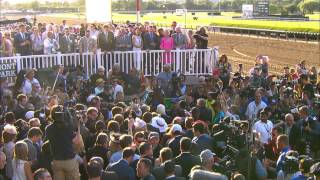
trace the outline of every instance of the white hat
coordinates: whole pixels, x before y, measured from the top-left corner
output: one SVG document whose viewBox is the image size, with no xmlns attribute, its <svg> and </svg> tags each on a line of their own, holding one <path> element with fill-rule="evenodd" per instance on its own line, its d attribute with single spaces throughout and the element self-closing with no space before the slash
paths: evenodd
<svg viewBox="0 0 320 180">
<path fill-rule="evenodd" d="M 172 128 L 172 132 L 177 132 L 178 131 L 182 133 L 183 131 L 181 125 L 177 124 L 172 124 L 174 125 L 170 128 Z"/>
<path fill-rule="evenodd" d="M 88 96 L 87 99 L 87 103 L 89 103 L 93 100 L 92 99 L 96 97 L 96 95 L 92 94 Z"/>
<path fill-rule="evenodd" d="M 8 124 L 4 126 L 4 130 L 3 131 L 9 134 L 15 134 L 16 136 L 17 132 L 16 127 L 12 125 Z"/>
<path fill-rule="evenodd" d="M 157 117 L 153 117 L 151 121 L 152 121 L 151 124 L 152 126 L 159 129 L 160 133 L 166 132 L 165 131 L 167 127 L 168 126 L 166 122 L 162 117 L 156 116 Z"/>
<path fill-rule="evenodd" d="M 28 111 L 27 113 L 26 111 L 25 118 L 28 120 L 34 118 L 34 111 Z"/>
<path fill-rule="evenodd" d="M 146 127 L 146 125 L 147 125 L 145 121 L 144 121 L 139 118 L 135 118 L 135 120 L 134 125 L 136 129 L 140 129 Z"/>
<path fill-rule="evenodd" d="M 165 115 L 166 113 L 165 106 L 163 104 L 159 104 L 157 107 L 156 112 L 161 115 Z"/>
</svg>

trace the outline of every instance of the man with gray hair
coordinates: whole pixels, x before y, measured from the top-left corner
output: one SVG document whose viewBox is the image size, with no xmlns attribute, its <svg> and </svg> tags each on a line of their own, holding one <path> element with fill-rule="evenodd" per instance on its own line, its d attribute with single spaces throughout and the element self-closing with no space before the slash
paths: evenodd
<svg viewBox="0 0 320 180">
<path fill-rule="evenodd" d="M 99 66 L 96 73 L 91 75 L 90 80 L 92 87 L 95 87 L 96 83 L 97 80 L 100 79 L 104 79 L 102 80 L 107 81 L 107 79 L 105 73 L 105 68 L 103 66 Z"/>
<path fill-rule="evenodd" d="M 200 153 L 200 157 L 201 163 L 203 170 L 210 171 L 211 173 L 212 169 L 212 168 L 214 164 L 214 158 L 216 154 L 211 151 L 212 150 L 207 149 L 205 150 L 204 150 Z"/>
<path fill-rule="evenodd" d="M 280 124 L 279 125 L 283 128 L 284 132 L 284 135 L 285 133 L 288 137 L 290 134 L 290 132 L 294 124 L 295 123 L 293 114 L 289 113 L 288 112 L 285 116 L 285 118 L 284 122 L 283 122 Z"/>
</svg>

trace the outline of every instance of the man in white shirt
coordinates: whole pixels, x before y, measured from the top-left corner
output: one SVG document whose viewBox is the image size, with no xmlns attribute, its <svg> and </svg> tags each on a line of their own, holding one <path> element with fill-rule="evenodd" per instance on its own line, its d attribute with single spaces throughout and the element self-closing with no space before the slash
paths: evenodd
<svg viewBox="0 0 320 180">
<path fill-rule="evenodd" d="M 255 123 L 252 129 L 254 131 L 258 134 L 259 139 L 261 143 L 266 144 L 268 143 L 271 138 L 271 132 L 273 128 L 273 123 L 269 120 L 268 119 L 268 113 L 266 111 L 262 110 L 260 113 L 260 120 Z"/>
<path fill-rule="evenodd" d="M 53 37 L 53 32 L 51 31 L 49 31 L 47 35 L 49 36 L 44 40 L 44 54 L 52 54 L 56 53 L 56 52 L 59 48 L 59 44 Z"/>
<path fill-rule="evenodd" d="M 115 100 L 117 95 L 119 92 L 123 92 L 121 93 L 125 92 L 123 91 L 123 87 L 120 85 L 119 84 L 117 79 L 113 79 L 113 97 Z"/>
<path fill-rule="evenodd" d="M 245 114 L 248 119 L 251 120 L 256 118 L 257 116 L 257 114 L 259 110 L 264 108 L 268 106 L 263 102 L 261 98 L 262 98 L 262 96 L 260 90 L 257 90 L 255 93 L 255 100 L 251 102 L 250 102 L 248 106 Z"/>
<path fill-rule="evenodd" d="M 35 78 L 34 79 L 35 74 L 35 70 L 33 69 L 31 69 L 26 72 L 25 79 L 23 83 L 22 90 L 23 94 L 27 95 L 31 94 L 32 88 L 32 84 L 36 84 L 35 83 L 40 85 L 39 81 Z"/>
</svg>

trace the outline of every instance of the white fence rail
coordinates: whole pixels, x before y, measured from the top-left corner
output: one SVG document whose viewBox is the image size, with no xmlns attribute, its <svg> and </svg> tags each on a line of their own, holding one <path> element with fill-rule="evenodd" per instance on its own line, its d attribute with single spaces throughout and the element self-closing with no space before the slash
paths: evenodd
<svg viewBox="0 0 320 180">
<path fill-rule="evenodd" d="M 124 51 L 102 52 L 98 50 L 97 53 L 85 53 L 81 54 L 77 53 L 67 54 L 63 54 L 59 53 L 50 55 L 45 55 L 17 56 L 0 58 L 0 64 L 11 62 L 15 62 L 17 67 L 17 73 L 22 69 L 28 69 L 32 68 L 41 69 L 45 69 L 52 68 L 53 66 L 61 64 L 65 66 L 74 67 L 79 65 L 82 66 L 88 78 L 91 74 L 96 73 L 98 67 L 101 66 L 105 67 L 106 73 L 116 64 L 119 64 L 122 71 L 128 73 L 133 67 L 143 72 L 145 76 L 155 76 L 160 72 L 161 72 L 165 63 L 170 63 L 173 71 L 179 72 L 185 75 L 204 75 L 211 74 L 212 70 L 218 59 L 218 46 L 210 49 L 201 49 L 173 50 L 169 52 L 161 50 L 139 51 Z M 15 78 L 10 78 L 9 81 L 13 82 Z"/>
</svg>

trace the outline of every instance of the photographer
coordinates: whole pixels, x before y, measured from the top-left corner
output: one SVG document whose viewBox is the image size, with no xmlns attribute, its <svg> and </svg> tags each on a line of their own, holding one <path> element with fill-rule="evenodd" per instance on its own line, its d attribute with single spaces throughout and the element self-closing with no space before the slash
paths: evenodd
<svg viewBox="0 0 320 180">
<path fill-rule="evenodd" d="M 320 124 L 317 120 L 310 116 L 309 115 L 309 110 L 307 106 L 303 106 L 299 108 L 299 110 L 300 120 L 295 123 L 292 128 L 290 132 L 289 138 L 290 140 L 290 146 L 301 154 L 305 154 L 310 155 L 311 151 L 312 151 L 314 156 L 319 156 L 319 153 L 316 151 L 319 151 L 319 142 L 318 138 L 320 137 Z"/>
<path fill-rule="evenodd" d="M 54 173 L 54 179 L 67 179 L 78 180 L 80 179 L 79 166 L 78 162 L 75 158 L 75 153 L 73 149 L 73 145 L 81 144 L 81 140 L 78 133 L 76 136 L 72 122 L 72 117 L 69 115 L 65 115 L 70 113 L 64 110 L 63 106 L 54 106 L 50 112 L 50 116 L 54 122 L 48 126 L 47 125 L 46 132 L 46 139 L 49 139 L 53 158 L 52 166 Z"/>
</svg>

